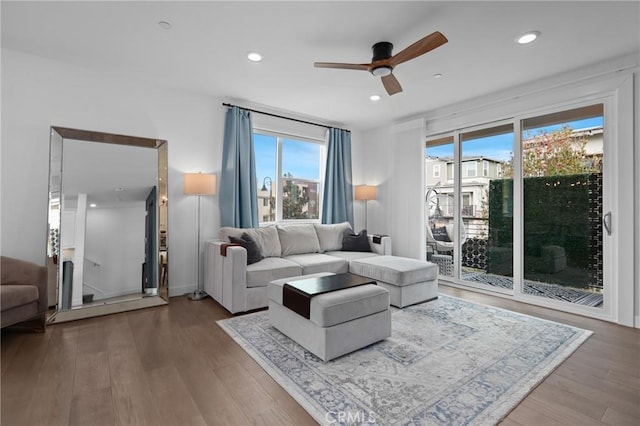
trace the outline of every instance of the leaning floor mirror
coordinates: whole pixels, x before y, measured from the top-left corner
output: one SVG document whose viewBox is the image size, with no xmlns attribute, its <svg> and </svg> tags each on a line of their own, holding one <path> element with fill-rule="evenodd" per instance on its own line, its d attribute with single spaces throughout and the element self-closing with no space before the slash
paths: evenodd
<svg viewBox="0 0 640 426">
<path fill-rule="evenodd" d="M 48 323 L 61 322 L 160 305 L 168 303 L 167 186 L 167 142 L 162 140 L 59 127 L 52 127 L 50 137 L 50 160 L 47 255 L 50 272 L 50 294 Z"/>
</svg>

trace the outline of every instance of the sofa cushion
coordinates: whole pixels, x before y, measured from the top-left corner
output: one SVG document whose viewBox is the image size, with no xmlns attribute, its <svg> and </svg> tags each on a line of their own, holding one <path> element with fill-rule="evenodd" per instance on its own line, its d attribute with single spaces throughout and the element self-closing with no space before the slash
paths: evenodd
<svg viewBox="0 0 640 426">
<path fill-rule="evenodd" d="M 349 262 L 355 259 L 359 259 L 369 257 L 380 256 L 379 254 L 372 252 L 368 252 L 346 251 L 331 251 L 323 254 L 344 259 Z"/>
<path fill-rule="evenodd" d="M 320 246 L 320 251 L 323 252 L 341 250 L 342 246 L 343 232 L 348 229 L 352 229 L 348 221 L 336 224 L 324 224 L 314 223 L 314 227 L 317 234 Z"/>
<path fill-rule="evenodd" d="M 37 286 L 33 285 L 2 285 L 0 288 L 0 298 L 2 311 L 24 305 L 33 302 L 37 302 L 39 298 L 39 291 Z"/>
<path fill-rule="evenodd" d="M 228 237 L 231 243 L 239 244 L 244 247 L 247 252 L 247 265 L 249 265 L 258 262 L 264 258 L 261 253 L 260 249 L 254 239 L 249 236 L 245 231 L 241 236 L 241 238 L 237 238 L 231 235 Z"/>
<path fill-rule="evenodd" d="M 255 241 L 263 257 L 281 257 L 281 247 L 277 229 L 274 225 L 256 228 L 244 228 L 224 227 L 220 228 L 219 233 L 220 239 L 224 241 L 230 242 L 229 235 L 239 239 L 240 239 L 242 234 L 245 232 Z"/>
<path fill-rule="evenodd" d="M 357 259 L 350 262 L 350 272 L 359 275 L 398 286 L 403 286 L 437 279 L 438 273 L 438 267 L 433 263 L 426 261 L 409 258 L 394 256 L 379 256 L 366 258 Z"/>
<path fill-rule="evenodd" d="M 276 225 L 281 247 L 281 256 L 284 257 L 297 254 L 316 253 L 320 253 L 320 246 L 316 232 L 312 223 L 304 224 Z"/>
<path fill-rule="evenodd" d="M 303 275 L 313 274 L 322 272 L 343 273 L 348 272 L 349 266 L 348 262 L 345 260 L 337 257 L 319 253 L 311 253 L 309 254 L 302 254 L 289 256 L 285 258 L 301 265 Z"/>
<path fill-rule="evenodd" d="M 354 234 L 351 229 L 343 230 L 342 251 L 347 251 L 370 252 L 371 250 L 366 229 L 361 230 L 359 234 Z"/>
<path fill-rule="evenodd" d="M 270 281 L 282 278 L 296 276 L 302 274 L 302 267 L 298 264 L 283 258 L 273 257 L 269 257 L 251 265 L 247 265 L 246 270 L 246 286 L 249 288 L 267 286 Z"/>
</svg>

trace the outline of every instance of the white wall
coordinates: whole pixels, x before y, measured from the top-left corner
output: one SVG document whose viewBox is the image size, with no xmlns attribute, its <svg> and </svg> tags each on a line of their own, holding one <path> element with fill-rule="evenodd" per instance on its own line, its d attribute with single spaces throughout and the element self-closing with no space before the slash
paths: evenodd
<svg viewBox="0 0 640 426">
<path fill-rule="evenodd" d="M 352 136 L 354 172 L 354 183 L 377 185 L 377 200 L 369 202 L 368 215 L 368 227 L 371 233 L 392 235 L 392 249 L 394 255 L 416 258 L 424 258 L 425 254 L 422 219 L 424 208 L 424 171 L 424 120 L 416 119 L 391 127 L 385 127 L 362 132 Z M 364 205 L 360 202 L 355 202 L 356 229 L 362 223 L 364 215 Z"/>
<path fill-rule="evenodd" d="M 2 49 L 1 150 L 1 254 L 45 264 L 47 226 L 49 131 L 52 125 L 168 140 L 169 164 L 169 275 L 171 296 L 194 290 L 196 283 L 196 247 L 195 198 L 182 195 L 182 176 L 184 172 L 202 171 L 219 174 L 225 110 L 220 99 L 204 95 L 151 86 L 126 76 L 95 72 L 39 57 Z M 202 241 L 214 237 L 219 226 L 218 197 L 203 197 Z"/>
<path fill-rule="evenodd" d="M 145 201 L 119 208 L 91 208 L 87 210 L 85 249 L 85 258 L 99 265 L 88 263 L 85 267 L 84 283 L 95 287 L 96 292 L 87 288 L 83 290 L 94 294 L 94 300 L 112 297 L 135 292 L 142 292 L 142 264 L 145 260 Z"/>
<path fill-rule="evenodd" d="M 389 142 L 391 138 L 390 128 L 382 128 L 366 131 L 352 131 L 352 140 L 353 184 L 358 185 L 364 184 L 377 186 L 377 199 L 368 202 L 367 228 L 369 233 L 373 233 L 390 235 L 390 221 L 386 207 L 389 203 L 390 195 L 389 187 L 392 164 L 388 156 L 391 151 Z M 365 203 L 360 201 L 354 201 L 354 226 L 357 231 L 364 227 Z"/>
</svg>

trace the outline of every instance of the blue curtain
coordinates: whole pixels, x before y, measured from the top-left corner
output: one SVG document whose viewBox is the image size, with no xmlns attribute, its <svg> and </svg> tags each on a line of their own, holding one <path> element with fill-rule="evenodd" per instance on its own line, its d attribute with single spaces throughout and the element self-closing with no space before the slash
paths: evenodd
<svg viewBox="0 0 640 426">
<path fill-rule="evenodd" d="M 334 128 L 330 128 L 327 149 L 327 158 L 324 193 L 323 200 L 322 223 L 328 224 L 349 221 L 353 227 L 353 197 L 352 174 L 351 147 L 351 135 L 348 131 Z"/>
<path fill-rule="evenodd" d="M 220 197 L 221 225 L 243 228 L 258 227 L 257 187 L 251 116 L 250 111 L 233 106 L 227 111 L 225 123 L 222 166 L 220 186 Z"/>
</svg>

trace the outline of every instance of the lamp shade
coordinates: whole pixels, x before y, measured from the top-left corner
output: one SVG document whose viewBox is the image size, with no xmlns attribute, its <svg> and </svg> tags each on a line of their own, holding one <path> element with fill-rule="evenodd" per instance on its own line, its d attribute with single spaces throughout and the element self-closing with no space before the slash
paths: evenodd
<svg viewBox="0 0 640 426">
<path fill-rule="evenodd" d="M 212 195 L 216 193 L 216 174 L 191 173 L 184 173 L 184 194 L 191 195 Z"/>
<path fill-rule="evenodd" d="M 376 186 L 366 185 L 359 185 L 355 187 L 355 200 L 376 200 Z"/>
</svg>

